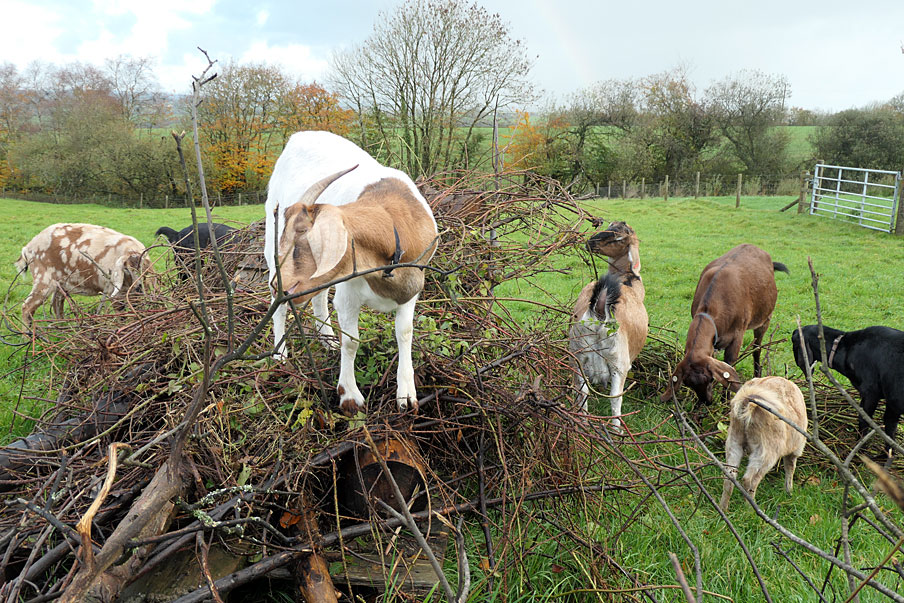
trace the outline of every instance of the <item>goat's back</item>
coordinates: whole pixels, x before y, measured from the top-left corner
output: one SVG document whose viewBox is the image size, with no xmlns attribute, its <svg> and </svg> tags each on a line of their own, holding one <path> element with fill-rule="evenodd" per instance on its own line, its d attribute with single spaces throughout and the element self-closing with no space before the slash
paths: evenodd
<svg viewBox="0 0 904 603">
<path fill-rule="evenodd" d="M 334 182 L 318 197 L 317 203 L 340 205 L 355 202 L 366 186 L 385 178 L 395 178 L 405 183 L 429 212 L 429 206 L 409 176 L 402 171 L 382 165 L 365 151 L 352 142 L 340 136 L 324 131 L 303 131 L 292 135 L 276 162 L 268 187 L 267 211 L 269 217 L 278 202 L 281 214 L 290 206 L 297 202 L 310 187 L 321 179 L 356 165 L 359 166 Z"/>
<path fill-rule="evenodd" d="M 71 293 L 91 295 L 101 292 L 112 293 L 116 272 L 122 272 L 125 259 L 132 258 L 137 263 L 145 251 L 144 245 L 135 238 L 106 227 L 80 223 L 58 223 L 47 227 L 37 235 L 23 248 L 21 259 L 27 261 L 35 279 L 58 283 L 65 290 Z M 105 272 L 109 279 L 98 273 L 98 267 Z"/>
<path fill-rule="evenodd" d="M 695 293 L 691 308 L 692 317 L 701 312 L 708 312 L 727 324 L 719 324 L 718 328 L 721 333 L 736 329 L 745 330 L 765 324 L 770 318 L 777 299 L 777 291 L 774 274 L 774 266 L 770 255 L 765 251 L 751 244 L 742 244 L 732 249 L 706 266 L 702 272 Z M 719 312 L 709 312 L 713 308 L 719 308 Z"/>
<path fill-rule="evenodd" d="M 785 378 L 776 376 L 750 379 L 742 385 L 730 402 L 730 417 L 732 422 L 739 421 L 748 437 L 752 435 L 760 439 L 767 438 L 773 441 L 774 448 L 802 449 L 805 442 L 805 437 L 776 416 L 759 406 L 763 404 L 792 421 L 802 429 L 806 430 L 808 422 L 803 394 L 797 385 Z"/>
</svg>

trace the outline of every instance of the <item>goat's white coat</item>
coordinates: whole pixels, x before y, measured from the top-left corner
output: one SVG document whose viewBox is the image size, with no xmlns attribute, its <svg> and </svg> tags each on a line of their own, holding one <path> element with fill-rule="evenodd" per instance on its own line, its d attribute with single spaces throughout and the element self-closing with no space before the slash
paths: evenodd
<svg viewBox="0 0 904 603">
<path fill-rule="evenodd" d="M 781 458 L 785 471 L 785 489 L 790 494 L 793 487 L 793 476 L 798 458 L 802 455 L 806 442 L 805 436 L 782 420 L 757 405 L 750 398 L 754 398 L 806 431 L 808 422 L 803 394 L 796 384 L 782 377 L 772 376 L 752 379 L 744 384 L 730 401 L 730 423 L 726 440 L 726 465 L 730 474 L 736 477 L 741 459 L 746 452 L 749 456 L 746 470 L 741 483 L 753 498 L 759 483 Z M 720 505 L 724 512 L 728 507 L 733 487 L 732 480 L 725 478 Z"/>
<path fill-rule="evenodd" d="M 597 317 L 592 308 L 588 309 L 580 319 L 572 325 L 569 335 L 571 348 L 579 364 L 580 370 L 577 378 L 579 385 L 581 406 L 584 411 L 588 411 L 589 383 L 609 384 L 613 425 L 619 429 L 622 403 L 622 393 L 625 381 L 631 365 L 627 339 L 624 333 L 620 329 L 610 335 L 608 331 L 613 325 L 618 326 L 611 314 L 611 307 L 606 303 L 603 317 Z"/>
<path fill-rule="evenodd" d="M 326 177 L 357 165 L 358 167 L 330 184 L 318 198 L 316 203 L 340 206 L 356 201 L 367 186 L 386 178 L 393 178 L 405 183 L 425 209 L 436 229 L 431 209 L 409 176 L 400 170 L 384 166 L 352 142 L 329 132 L 306 131 L 296 133 L 290 138 L 276 163 L 268 187 L 264 252 L 269 269 L 269 281 L 273 283 L 276 276 L 275 254 L 284 225 L 284 215 L 287 208 L 295 204 L 311 186 Z M 397 381 L 397 397 L 402 408 L 407 400 L 417 400 L 411 355 L 414 309 L 418 295 L 402 305 L 376 294 L 362 278 L 356 278 L 336 285 L 333 301 L 341 332 L 341 361 L 338 388 L 354 399 L 359 408 L 363 407 L 364 398 L 357 386 L 354 373 L 354 361 L 358 347 L 358 319 L 361 307 L 366 306 L 382 312 L 396 311 L 395 328 L 399 354 Z M 330 343 L 334 334 L 329 322 L 328 291 L 324 290 L 312 298 L 312 307 L 321 339 Z M 273 315 L 273 329 L 278 358 L 285 354 L 286 305 L 281 305 Z"/>
</svg>

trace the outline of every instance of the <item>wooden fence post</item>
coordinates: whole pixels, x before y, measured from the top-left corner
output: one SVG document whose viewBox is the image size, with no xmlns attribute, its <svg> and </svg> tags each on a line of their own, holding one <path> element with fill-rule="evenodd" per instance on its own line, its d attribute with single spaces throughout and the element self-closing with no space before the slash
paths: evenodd
<svg viewBox="0 0 904 603">
<path fill-rule="evenodd" d="M 139 209 L 142 209 L 143 207 L 143 193 L 144 192 L 140 193 L 139 204 Z"/>
<path fill-rule="evenodd" d="M 742 175 L 740 172 L 738 175 L 738 180 L 736 198 L 736 208 L 739 208 L 740 204 L 741 193 L 742 185 Z"/>
<path fill-rule="evenodd" d="M 804 213 L 807 203 L 807 181 L 809 173 L 801 170 L 800 179 L 800 192 L 798 202 L 797 214 L 801 214 Z"/>
<path fill-rule="evenodd" d="M 622 194 L 622 199 L 627 198 L 626 191 L 626 180 L 623 179 Z"/>
<path fill-rule="evenodd" d="M 642 180 L 641 185 L 641 189 L 640 198 L 643 199 L 645 198 L 645 177 L 643 177 Z"/>
<path fill-rule="evenodd" d="M 700 172 L 698 171 L 696 172 L 695 183 L 695 193 L 694 197 L 695 201 L 699 196 L 700 180 Z"/>
<path fill-rule="evenodd" d="M 898 194 L 896 218 L 894 234 L 899 236 L 904 235 L 904 195 L 901 190 L 902 184 L 902 180 L 900 176 L 896 176 L 896 183 L 898 186 Z"/>
<path fill-rule="evenodd" d="M 665 175 L 664 188 L 664 201 L 668 201 L 669 191 L 669 174 Z"/>
<path fill-rule="evenodd" d="M 239 191 L 238 196 L 238 205 L 241 206 L 242 204 L 242 195 Z"/>
<path fill-rule="evenodd" d="M 607 193 L 606 198 L 609 199 L 611 198 L 611 186 L 612 188 L 611 182 L 611 178 L 609 181 L 608 179 Z"/>
<path fill-rule="evenodd" d="M 165 196 L 164 208 L 168 209 L 169 202 L 168 201 L 169 197 L 167 193 Z"/>
</svg>

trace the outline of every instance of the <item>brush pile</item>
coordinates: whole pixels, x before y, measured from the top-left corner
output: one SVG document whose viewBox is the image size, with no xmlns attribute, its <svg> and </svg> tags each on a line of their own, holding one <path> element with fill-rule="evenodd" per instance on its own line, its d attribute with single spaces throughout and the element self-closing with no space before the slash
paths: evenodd
<svg viewBox="0 0 904 603">
<path fill-rule="evenodd" d="M 628 600 L 659 600 L 643 578 L 617 559 L 618 537 L 638 518 L 640 509 L 669 487 L 687 488 L 711 462 L 686 431 L 612 434 L 605 419 L 575 410 L 571 364 L 564 336 L 569 308 L 539 308 L 529 326 L 516 321 L 494 291 L 512 279 L 528 288 L 537 274 L 554 271 L 552 258 L 582 255 L 587 236 L 597 225 L 557 183 L 513 173 L 499 179 L 468 174 L 448 174 L 422 185 L 440 224 L 441 240 L 415 322 L 415 364 L 421 410 L 417 416 L 396 411 L 391 317 L 363 313 L 357 371 L 368 414 L 348 419 L 337 410 L 338 353 L 321 345 L 303 311 L 292 329 L 289 360 L 272 361 L 267 284 L 251 274 L 234 295 L 227 295 L 218 265 L 206 262 L 199 294 L 197 282 L 172 276 L 163 291 L 131 295 L 123 308 L 83 307 L 62 321 L 38 321 L 37 335 L 22 368 L 24 379 L 42 369 L 46 412 L 34 419 L 34 434 L 0 449 L 0 568 L 2 601 L 144 601 L 263 600 L 266 592 L 291 592 L 307 601 L 353 597 L 407 600 L 416 591 L 415 566 L 429 553 L 416 536 L 426 537 L 442 563 L 444 534 L 454 537 L 459 583 L 456 589 L 443 578 L 436 592 L 479 601 L 501 593 L 530 593 L 554 581 Z M 650 341 L 634 370 L 635 393 L 657 405 L 655 392 L 679 353 L 673 346 Z M 260 222 L 239 233 L 223 259 L 228 277 L 259 259 Z M 351 579 L 350 564 L 370 558 L 378 583 L 365 587 Z M 685 560 L 700 576 L 699 558 Z M 590 268 L 570 278 L 583 283 Z"/>
</svg>

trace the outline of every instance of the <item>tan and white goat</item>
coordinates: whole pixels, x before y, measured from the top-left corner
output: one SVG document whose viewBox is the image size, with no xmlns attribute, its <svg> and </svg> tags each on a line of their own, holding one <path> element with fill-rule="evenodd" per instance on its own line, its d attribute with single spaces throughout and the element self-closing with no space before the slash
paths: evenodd
<svg viewBox="0 0 904 603">
<path fill-rule="evenodd" d="M 32 273 L 33 286 L 22 307 L 23 324 L 30 329 L 34 312 L 52 294 L 52 306 L 57 317 L 62 318 L 65 295 L 105 295 L 113 298 L 121 296 L 135 283 L 144 278 L 152 286 L 154 275 L 143 244 L 134 238 L 105 227 L 78 223 L 60 223 L 46 227 L 24 247 L 15 265 L 19 273 L 28 270 Z"/>
<path fill-rule="evenodd" d="M 644 304 L 645 290 L 640 274 L 639 242 L 635 232 L 625 222 L 613 222 L 607 229 L 591 237 L 587 247 L 592 252 L 610 257 L 609 271 L 599 280 L 587 284 L 580 293 L 573 312 L 569 334 L 569 347 L 577 360 L 576 383 L 582 408 L 586 411 L 590 384 L 609 385 L 614 426 L 619 427 L 624 383 L 632 364 L 644 345 L 648 331 L 648 316 Z"/>
<path fill-rule="evenodd" d="M 785 422 L 760 406 L 765 405 L 806 432 L 808 421 L 803 394 L 796 384 L 782 377 L 771 376 L 752 379 L 744 383 L 732 399 L 730 405 L 730 421 L 726 442 L 726 465 L 732 476 L 736 476 L 741 459 L 746 452 L 749 456 L 746 470 L 741 483 L 754 499 L 757 487 L 766 474 L 782 459 L 785 471 L 785 489 L 790 494 L 793 487 L 793 476 L 798 458 L 802 455 L 806 442 L 805 436 Z M 733 488 L 732 480 L 725 478 L 720 506 L 726 512 Z"/>
<path fill-rule="evenodd" d="M 270 272 L 270 289 L 275 300 L 278 290 L 278 275 L 284 292 L 291 294 L 309 290 L 353 273 L 396 263 L 429 262 L 437 243 L 437 227 L 430 207 L 406 173 L 382 165 L 350 141 L 331 133 L 310 131 L 293 134 L 277 161 L 269 184 L 265 241 L 265 252 Z M 368 274 L 337 284 L 333 300 L 341 333 L 341 362 L 337 389 L 342 410 L 348 414 L 364 407 L 364 399 L 355 381 L 354 362 L 358 347 L 358 318 L 362 305 L 384 312 L 396 311 L 395 332 L 398 347 L 397 400 L 400 409 L 418 408 L 411 354 L 415 303 L 425 281 L 421 268 L 408 267 Z M 319 333 L 326 339 L 332 336 L 327 305 L 327 290 L 295 298 L 297 305 L 311 298 Z M 285 354 L 286 305 L 280 305 L 273 317 L 277 357 Z M 279 256 L 279 276 L 275 255 Z"/>
</svg>

